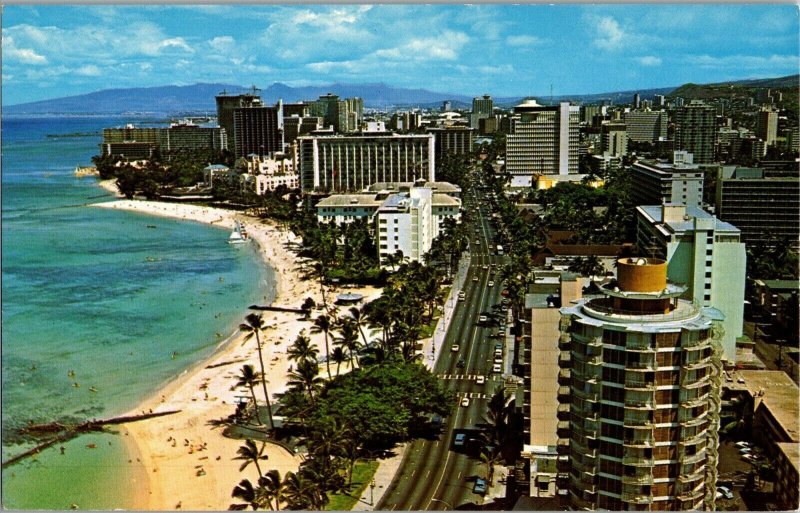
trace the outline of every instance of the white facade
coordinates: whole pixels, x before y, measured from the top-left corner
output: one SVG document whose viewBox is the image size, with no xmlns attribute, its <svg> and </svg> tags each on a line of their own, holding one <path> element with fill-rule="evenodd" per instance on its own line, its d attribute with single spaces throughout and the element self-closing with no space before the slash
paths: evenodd
<svg viewBox="0 0 800 513">
<path fill-rule="evenodd" d="M 515 108 L 515 114 L 511 121 L 511 133 L 507 136 L 506 165 L 508 171 L 511 175 L 556 174 L 565 175 L 578 173 L 579 119 L 579 107 L 563 102 L 557 107 L 549 107 L 538 105 L 534 100 L 528 100 Z"/>
<path fill-rule="evenodd" d="M 388 256 L 401 252 L 404 258 L 413 261 L 421 261 L 424 255 L 430 250 L 434 235 L 434 226 L 432 210 L 432 193 L 431 189 L 419 187 L 413 187 L 407 197 L 396 195 L 391 196 L 381 205 L 376 214 L 377 234 L 380 262 L 383 267 L 387 266 L 386 260 Z"/>
<path fill-rule="evenodd" d="M 253 189 L 257 195 L 262 195 L 266 192 L 274 190 L 280 186 L 285 186 L 292 189 L 299 188 L 299 177 L 296 172 L 293 160 L 284 157 L 280 154 L 276 154 L 275 158 L 268 158 L 251 155 L 246 158 L 242 158 L 237 161 L 237 168 L 245 173 L 243 180 L 245 184 Z"/>
<path fill-rule="evenodd" d="M 736 362 L 736 339 L 742 336 L 746 264 L 745 244 L 740 241 L 740 230 L 731 224 L 721 221 L 699 208 L 668 204 L 655 206 L 637 206 L 638 227 L 637 244 L 646 255 L 666 259 L 669 281 L 684 284 L 688 287 L 687 293 L 699 306 L 716 308 L 726 317 L 722 324 L 725 331 L 722 344 L 725 357 L 732 362 Z"/>
</svg>

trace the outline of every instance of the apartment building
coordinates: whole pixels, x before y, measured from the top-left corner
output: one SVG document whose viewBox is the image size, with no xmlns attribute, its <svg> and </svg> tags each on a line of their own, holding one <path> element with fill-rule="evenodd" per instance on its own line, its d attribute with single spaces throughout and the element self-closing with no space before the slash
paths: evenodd
<svg viewBox="0 0 800 513">
<path fill-rule="evenodd" d="M 530 177 L 535 174 L 552 174 L 565 175 L 578 173 L 579 149 L 579 107 L 570 105 L 569 102 L 562 102 L 557 106 L 541 106 L 534 100 L 527 100 L 514 108 L 514 115 L 511 119 L 510 132 L 506 140 L 506 170 L 525 185 L 530 185 Z"/>
<path fill-rule="evenodd" d="M 422 135 L 401 135 L 389 133 L 367 134 L 340 136 L 318 135 L 303 136 L 297 139 L 299 159 L 301 188 L 305 192 L 357 192 L 376 182 L 413 182 L 419 179 L 435 182 L 434 138 L 432 134 Z"/>
<path fill-rule="evenodd" d="M 714 309 L 700 308 L 681 298 L 686 288 L 667 281 L 667 262 L 657 259 L 634 258 L 618 260 L 616 283 L 602 288 L 602 297 L 578 300 L 577 304 L 561 307 L 562 314 L 559 364 L 570 371 L 570 385 L 559 388 L 559 402 L 569 408 L 559 409 L 559 420 L 568 422 L 559 432 L 558 452 L 569 457 L 568 503 L 572 509 L 643 510 L 701 510 L 714 509 L 720 401 L 719 394 L 721 365 L 719 359 L 717 320 L 720 316 Z"/>
<path fill-rule="evenodd" d="M 630 169 L 632 185 L 631 190 L 631 198 L 635 205 L 656 205 L 664 203 L 698 206 L 702 205 L 703 199 L 703 193 L 704 173 L 695 165 L 673 165 L 660 162 L 644 161 L 638 161 Z"/>
<path fill-rule="evenodd" d="M 434 136 L 434 153 L 437 162 L 441 163 L 444 157 L 449 154 L 456 155 L 465 155 L 473 152 L 474 129 L 466 127 L 454 126 L 439 128 L 427 128 L 426 131 Z"/>
<path fill-rule="evenodd" d="M 697 207 L 670 204 L 637 207 L 637 245 L 644 254 L 668 261 L 668 280 L 687 286 L 685 298 L 692 300 L 699 306 L 717 308 L 725 317 L 721 324 L 724 331 L 721 341 L 723 356 L 731 363 L 736 363 L 736 339 L 742 336 L 743 325 L 746 264 L 745 244 L 740 241 L 741 232 L 734 226 L 718 219 Z"/>
<path fill-rule="evenodd" d="M 255 154 L 263 157 L 284 150 L 283 143 L 283 114 L 282 103 L 280 99 L 274 106 L 264 106 L 259 101 L 247 106 L 233 109 L 234 143 L 235 141 L 234 152 L 237 157 Z"/>
<path fill-rule="evenodd" d="M 378 208 L 375 215 L 375 220 L 379 258 L 381 266 L 387 267 L 389 257 L 401 253 L 404 259 L 411 261 L 422 261 L 425 254 L 430 250 L 434 236 L 434 222 L 432 212 L 432 189 L 421 187 L 413 187 L 407 195 L 396 194 L 389 196 Z"/>
<path fill-rule="evenodd" d="M 795 170 L 794 175 L 766 177 L 765 169 L 724 166 L 718 176 L 716 190 L 716 212 L 719 218 L 734 225 L 742 231 L 742 241 L 748 244 L 772 244 L 775 238 L 784 240 L 796 250 L 800 245 L 800 178 Z"/>
<path fill-rule="evenodd" d="M 693 100 L 690 104 L 676 110 L 675 115 L 675 149 L 688 151 L 694 155 L 695 162 L 699 164 L 714 163 L 715 138 L 716 130 L 716 108 L 711 105 L 707 105 L 701 101 Z"/>
<path fill-rule="evenodd" d="M 631 111 L 624 113 L 623 118 L 628 139 L 635 142 L 654 142 L 667 137 L 668 119 L 666 111 Z"/>
</svg>

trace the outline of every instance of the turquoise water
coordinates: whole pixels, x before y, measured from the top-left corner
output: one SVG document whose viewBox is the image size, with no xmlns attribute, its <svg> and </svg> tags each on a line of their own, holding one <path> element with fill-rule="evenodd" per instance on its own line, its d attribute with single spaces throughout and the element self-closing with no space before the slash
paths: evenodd
<svg viewBox="0 0 800 513">
<path fill-rule="evenodd" d="M 27 423 L 103 418 L 124 412 L 198 361 L 208 356 L 239 325 L 248 305 L 272 300 L 273 272 L 258 264 L 254 246 L 234 247 L 227 244 L 228 232 L 203 225 L 86 206 L 112 199 L 96 186 L 94 178 L 74 178 L 75 164 L 88 164 L 100 141 L 99 129 L 131 121 L 105 118 L 2 119 L 2 385 L 3 461 L 29 447 L 14 436 L 15 429 Z M 66 446 L 64 456 L 54 447 L 36 458 L 3 470 L 3 506 L 7 508 L 68 508 L 73 502 L 83 509 L 130 508 L 129 493 L 134 477 L 119 435 L 93 435 L 81 437 Z M 79 133 L 96 133 L 90 137 L 47 138 L 47 134 Z M 86 448 L 95 438 L 97 449 Z"/>
</svg>

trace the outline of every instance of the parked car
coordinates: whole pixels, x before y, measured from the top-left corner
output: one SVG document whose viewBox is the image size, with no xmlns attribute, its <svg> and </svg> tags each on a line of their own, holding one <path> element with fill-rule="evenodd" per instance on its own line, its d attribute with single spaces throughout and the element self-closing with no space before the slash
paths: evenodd
<svg viewBox="0 0 800 513">
<path fill-rule="evenodd" d="M 502 371 L 502 365 L 500 364 L 496 363 L 493 365 L 492 372 L 497 373 L 501 373 Z"/>
<path fill-rule="evenodd" d="M 479 322 L 486 322 L 488 320 L 486 315 L 480 315 L 479 318 Z"/>
<path fill-rule="evenodd" d="M 461 403 L 460 403 L 462 407 L 468 407 L 470 403 L 470 399 L 468 397 L 464 397 L 461 401 Z"/>
<path fill-rule="evenodd" d="M 494 281 L 491 280 L 487 283 L 487 287 L 493 287 L 494 285 Z"/>
<path fill-rule="evenodd" d="M 487 490 L 487 481 L 481 478 L 477 478 L 474 484 L 473 488 L 473 492 L 477 494 L 484 495 Z"/>
<path fill-rule="evenodd" d="M 453 344 L 451 348 L 451 351 L 454 352 L 458 352 L 460 350 L 460 346 L 457 344 Z"/>
<path fill-rule="evenodd" d="M 460 434 L 456 434 L 454 441 L 454 445 L 457 446 L 463 446 L 465 442 L 466 435 L 463 433 L 458 433 Z"/>
<path fill-rule="evenodd" d="M 720 495 L 726 499 L 730 499 L 729 500 L 734 498 L 733 492 L 727 487 L 723 486 L 718 486 L 717 489 L 717 498 L 720 498 Z"/>
<path fill-rule="evenodd" d="M 476 384 L 483 385 L 481 384 L 485 384 L 485 376 L 483 375 L 478 375 L 476 378 Z"/>
</svg>

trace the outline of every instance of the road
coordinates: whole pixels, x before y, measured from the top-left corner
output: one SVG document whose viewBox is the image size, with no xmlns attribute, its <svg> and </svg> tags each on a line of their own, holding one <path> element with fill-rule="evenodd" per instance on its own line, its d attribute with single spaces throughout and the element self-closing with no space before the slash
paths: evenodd
<svg viewBox="0 0 800 513">
<path fill-rule="evenodd" d="M 498 325 L 486 326 L 477 324 L 480 315 L 492 312 L 492 307 L 500 302 L 502 286 L 498 281 L 492 288 L 488 286 L 490 271 L 482 268 L 486 263 L 502 265 L 504 257 L 497 257 L 491 249 L 493 231 L 487 219 L 488 209 L 476 216 L 472 237 L 470 266 L 464 287 L 465 301 L 459 301 L 444 341 L 444 346 L 433 371 L 444 380 L 445 386 L 456 391 L 458 398 L 452 414 L 446 420 L 438 439 L 418 439 L 410 444 L 395 478 L 376 507 L 380 510 L 445 510 L 468 504 L 480 504 L 482 498 L 471 491 L 476 477 L 485 477 L 486 470 L 477 458 L 477 450 L 468 454 L 464 447 L 454 447 L 453 443 L 456 433 L 467 432 L 467 438 L 477 433 L 477 427 L 486 411 L 486 406 L 497 384 L 501 383 L 501 375 L 491 373 L 496 342 L 502 342 L 503 338 L 494 336 L 498 330 Z M 486 383 L 480 386 L 475 380 L 477 375 L 486 375 Z M 464 396 L 471 398 L 468 407 L 461 406 L 460 402 Z M 459 358 L 465 358 L 464 368 L 458 367 Z M 452 344 L 459 344 L 459 352 L 451 351 Z M 479 237 L 480 245 L 475 244 L 475 237 Z"/>
</svg>

